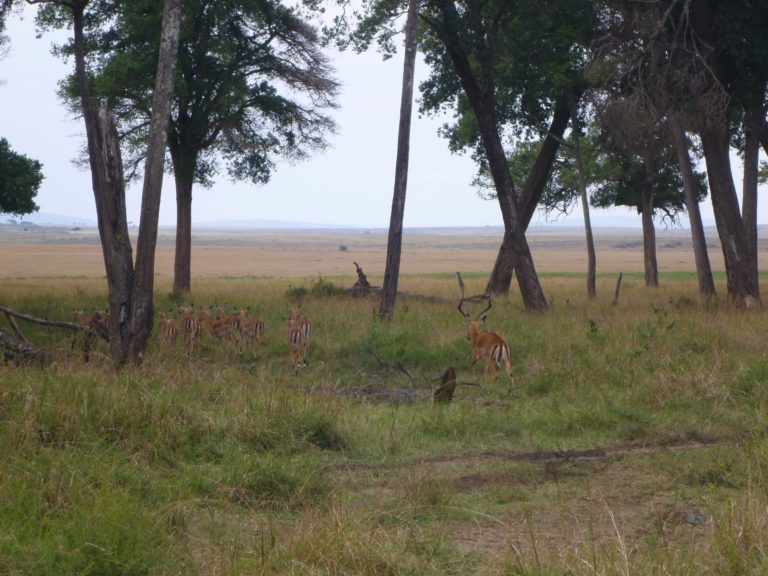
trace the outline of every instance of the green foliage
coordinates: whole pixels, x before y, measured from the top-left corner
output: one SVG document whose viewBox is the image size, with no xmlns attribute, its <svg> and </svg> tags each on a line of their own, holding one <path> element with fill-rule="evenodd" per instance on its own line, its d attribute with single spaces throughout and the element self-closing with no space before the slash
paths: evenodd
<svg viewBox="0 0 768 576">
<path fill-rule="evenodd" d="M 88 366 L 71 354 L 69 339 L 23 327 L 35 342 L 42 336 L 57 361 L 47 369 L 0 365 L 0 446 L 5 460 L 0 482 L 0 533 L 13 536 L 0 539 L 0 572 L 29 574 L 262 573 L 301 573 L 418 574 L 512 573 L 521 566 L 543 573 L 590 574 L 585 559 L 604 573 L 623 573 L 622 545 L 633 568 L 649 573 L 672 569 L 686 576 L 710 571 L 760 573 L 765 569 L 765 512 L 768 495 L 768 394 L 762 314 L 735 313 L 717 303 L 673 305 L 696 288 L 695 277 L 673 277 L 658 291 L 629 286 L 619 307 L 582 297 L 582 277 L 552 276 L 552 293 L 572 306 L 554 307 L 548 316 L 520 314 L 516 301 L 495 301 L 488 326 L 508 337 L 517 385 L 458 386 L 453 403 L 435 407 L 430 399 L 435 377 L 453 364 L 461 381 L 469 380 L 469 346 L 454 304 L 409 299 L 390 322 L 380 322 L 368 299 L 306 295 L 315 326 L 311 365 L 295 375 L 289 365 L 280 315 L 286 281 L 244 282 L 240 293 L 228 279 L 204 299 L 252 304 L 269 320 L 264 347 L 238 355 L 210 340 L 191 358 L 153 343 L 142 366 L 117 373 L 96 353 Z M 103 303 L 99 291 L 44 288 L 1 298 L 17 309 L 67 319 L 73 308 Z M 428 293 L 455 291 L 454 275 L 418 280 Z M 520 543 L 518 561 L 508 558 L 510 537 Z M 696 510 L 705 525 L 686 524 L 688 510 Z"/>
<path fill-rule="evenodd" d="M 289 286 L 285 293 L 285 298 L 290 302 L 300 302 L 305 301 L 308 297 L 325 298 L 344 295 L 347 291 L 342 287 L 338 286 L 320 277 L 316 278 L 318 279 L 313 280 L 308 288 L 305 286 Z"/>
<path fill-rule="evenodd" d="M 34 200 L 44 177 L 41 171 L 42 164 L 12 150 L 6 139 L 0 137 L 0 212 L 18 215 L 28 214 L 37 211 L 39 207 L 35 204 Z"/>
<path fill-rule="evenodd" d="M 592 33 L 593 6 L 589 2 L 557 1 L 543 3 L 527 0 L 504 1 L 492 0 L 473 0 L 471 9 L 459 11 L 460 22 L 445 21 L 439 10 L 428 3 L 424 10 L 431 25 L 425 27 L 421 45 L 430 68 L 430 77 L 420 85 L 422 92 L 422 111 L 435 113 L 449 109 L 455 110 L 457 119 L 453 125 L 446 125 L 442 131 L 453 150 L 472 149 L 481 165 L 479 128 L 453 68 L 453 64 L 444 47 L 442 38 L 447 28 L 457 30 L 469 61 L 482 85 L 481 90 L 494 90 L 500 133 L 530 134 L 544 131 L 555 101 L 567 90 L 576 88 Z M 487 49 L 481 51 L 473 40 L 472 32 L 485 34 Z M 472 20 L 474 14 L 482 15 L 483 21 Z M 480 23 L 482 31 L 476 29 Z"/>
<path fill-rule="evenodd" d="M 193 181 L 209 187 L 222 164 L 232 179 L 268 182 L 277 156 L 294 160 L 325 147 L 325 134 L 334 130 L 333 120 L 322 112 L 335 106 L 336 86 L 326 57 L 320 52 L 316 31 L 279 0 L 264 2 L 253 0 L 228 0 L 224 2 L 197 0 L 187 3 L 183 12 L 173 111 L 168 136 L 174 173 L 191 188 Z M 127 155 L 128 176 L 136 172 L 146 144 L 163 3 L 156 0 L 123 3 L 91 3 L 86 19 L 94 96 L 106 98 L 117 119 Z M 71 77 L 62 86 L 61 95 L 74 105 L 78 97 L 76 84 Z M 64 22 L 54 17 L 55 11 L 48 8 L 38 20 L 48 28 L 60 28 Z M 71 43 L 58 48 L 64 56 L 72 51 Z"/>
</svg>

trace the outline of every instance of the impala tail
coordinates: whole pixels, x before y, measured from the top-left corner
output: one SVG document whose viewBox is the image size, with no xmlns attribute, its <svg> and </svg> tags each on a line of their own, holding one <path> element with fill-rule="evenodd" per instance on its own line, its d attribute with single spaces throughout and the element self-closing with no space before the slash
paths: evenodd
<svg viewBox="0 0 768 576">
<path fill-rule="evenodd" d="M 289 333 L 288 340 L 289 344 L 290 360 L 294 369 L 294 373 L 298 373 L 299 368 L 308 366 L 305 354 L 306 352 L 306 340 L 302 330 L 296 321 L 289 323 Z"/>
</svg>

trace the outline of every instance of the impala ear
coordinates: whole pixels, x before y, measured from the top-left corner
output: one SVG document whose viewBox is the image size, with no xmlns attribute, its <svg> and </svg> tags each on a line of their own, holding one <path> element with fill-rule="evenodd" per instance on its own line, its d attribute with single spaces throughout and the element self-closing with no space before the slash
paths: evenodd
<svg viewBox="0 0 768 576">
<path fill-rule="evenodd" d="M 487 313 L 483 313 L 479 318 L 480 321 L 484 323 L 486 321 L 487 317 Z"/>
</svg>

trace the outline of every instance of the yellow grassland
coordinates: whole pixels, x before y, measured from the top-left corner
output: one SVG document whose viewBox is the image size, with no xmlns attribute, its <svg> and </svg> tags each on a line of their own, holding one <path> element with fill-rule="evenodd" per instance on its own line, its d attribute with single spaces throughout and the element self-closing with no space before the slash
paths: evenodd
<svg viewBox="0 0 768 576">
<path fill-rule="evenodd" d="M 358 262 L 372 280 L 383 276 L 386 255 L 387 231 L 376 230 L 335 231 L 258 230 L 246 231 L 204 231 L 193 234 L 192 277 L 253 277 L 260 278 L 355 277 L 354 261 Z M 0 279 L 21 281 L 51 277 L 63 281 L 69 278 L 104 278 L 104 266 L 96 230 L 58 230 L 41 232 L 39 228 L 24 230 L 0 228 Z M 459 270 L 467 273 L 488 271 L 492 268 L 501 238 L 497 229 L 480 229 L 473 230 L 436 230 L 404 234 L 401 270 L 403 275 L 453 272 Z M 575 229 L 563 232 L 555 228 L 551 233 L 545 228 L 528 235 L 538 273 L 583 273 L 587 265 L 583 233 Z M 598 273 L 643 272 L 643 253 L 641 231 L 636 229 L 598 230 L 596 237 Z M 659 230 L 657 243 L 659 272 L 683 272 L 696 270 L 687 230 Z M 161 286 L 173 276 L 174 237 L 172 231 L 165 230 L 160 233 L 156 255 L 156 276 Z M 722 257 L 716 237 L 709 237 L 708 241 L 713 270 L 723 271 Z M 761 259 L 767 259 L 766 250 L 761 250 Z"/>
</svg>

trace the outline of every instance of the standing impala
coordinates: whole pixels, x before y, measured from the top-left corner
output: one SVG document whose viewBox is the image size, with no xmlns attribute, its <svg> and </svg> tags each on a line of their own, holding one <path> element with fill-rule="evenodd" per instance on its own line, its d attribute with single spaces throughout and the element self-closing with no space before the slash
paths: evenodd
<svg viewBox="0 0 768 576">
<path fill-rule="evenodd" d="M 199 318 L 194 312 L 193 307 L 184 307 L 180 309 L 180 317 L 184 332 L 184 341 L 186 354 L 191 358 L 194 348 L 195 341 L 201 336 L 202 326 Z"/>
<path fill-rule="evenodd" d="M 473 319 L 470 314 L 464 311 L 463 304 L 467 300 L 464 296 L 464 285 L 459 273 L 458 277 L 462 296 L 457 308 L 463 316 L 467 326 L 468 336 L 472 349 L 472 364 L 473 378 L 476 373 L 476 362 L 482 358 L 485 362 L 485 376 L 490 371 L 493 377 L 494 385 L 497 380 L 497 367 L 504 363 L 507 374 L 510 380 L 510 387 L 515 384 L 511 366 L 509 348 L 504 338 L 495 332 L 477 328 L 487 319 L 487 313 L 491 306 L 491 297 L 483 294 L 482 299 L 487 299 L 489 305 Z"/>
<path fill-rule="evenodd" d="M 289 307 L 287 320 L 289 327 L 289 344 L 291 353 L 291 357 L 294 367 L 294 371 L 297 371 L 299 366 L 308 366 L 308 353 L 309 339 L 312 333 L 312 321 L 307 317 L 300 314 L 298 307 Z"/>
</svg>

